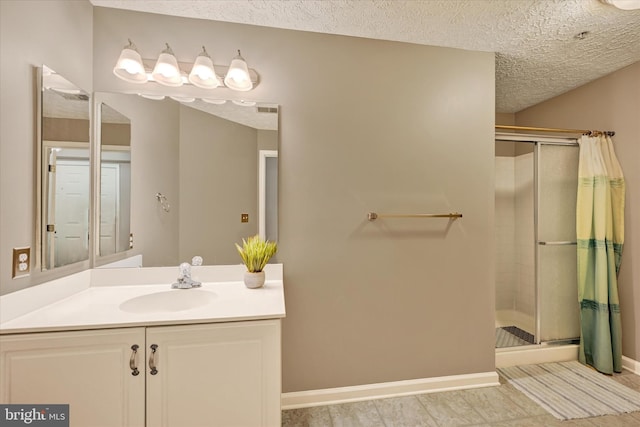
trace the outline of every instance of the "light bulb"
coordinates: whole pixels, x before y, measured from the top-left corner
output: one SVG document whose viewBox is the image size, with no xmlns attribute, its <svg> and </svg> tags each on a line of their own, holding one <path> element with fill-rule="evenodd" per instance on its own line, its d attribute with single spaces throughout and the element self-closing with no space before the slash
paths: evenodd
<svg viewBox="0 0 640 427">
<path fill-rule="evenodd" d="M 144 70 L 140 63 L 134 60 L 127 58 L 122 61 L 121 66 L 126 72 L 133 75 L 139 73 L 144 72 Z"/>
<path fill-rule="evenodd" d="M 174 56 L 173 52 L 168 44 L 166 44 L 167 47 L 159 56 L 153 71 L 152 76 L 155 81 L 166 86 L 177 87 L 182 85 L 183 81 L 176 57 Z"/>
<path fill-rule="evenodd" d="M 196 59 L 189 75 L 188 80 L 194 85 L 201 88 L 212 89 L 219 86 L 219 82 L 214 69 L 213 63 L 204 46 L 203 49 Z"/>
<path fill-rule="evenodd" d="M 242 57 L 238 49 L 238 54 L 232 61 L 224 80 L 226 86 L 231 89 L 239 91 L 248 91 L 253 88 L 253 84 L 251 80 L 246 62 Z"/>
<path fill-rule="evenodd" d="M 166 78 L 171 78 L 177 76 L 179 73 L 175 66 L 167 62 L 171 59 L 166 58 L 170 55 L 166 54 L 161 54 L 159 59 L 158 64 L 154 71 L 159 74 Z"/>
<path fill-rule="evenodd" d="M 193 73 L 203 80 L 206 80 L 214 76 L 213 70 L 209 67 L 205 65 L 201 64 L 195 64 L 192 73 Z"/>
<path fill-rule="evenodd" d="M 115 75 L 123 80 L 133 83 L 145 83 L 147 80 L 147 76 L 143 66 L 142 59 L 134 44 L 129 39 L 129 44 L 123 48 L 115 66 L 113 72 Z"/>
</svg>

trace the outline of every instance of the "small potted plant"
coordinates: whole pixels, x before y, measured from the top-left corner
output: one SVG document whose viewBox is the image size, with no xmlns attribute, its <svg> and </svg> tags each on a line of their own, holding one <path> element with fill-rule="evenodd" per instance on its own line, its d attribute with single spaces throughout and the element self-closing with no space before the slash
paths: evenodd
<svg viewBox="0 0 640 427">
<path fill-rule="evenodd" d="M 247 269 L 244 276 L 244 283 L 249 288 L 259 288 L 263 286 L 265 281 L 265 274 L 263 270 L 267 263 L 277 250 L 277 243 L 263 240 L 259 235 L 247 238 L 242 240 L 242 247 L 236 243 L 236 247 Z"/>
</svg>

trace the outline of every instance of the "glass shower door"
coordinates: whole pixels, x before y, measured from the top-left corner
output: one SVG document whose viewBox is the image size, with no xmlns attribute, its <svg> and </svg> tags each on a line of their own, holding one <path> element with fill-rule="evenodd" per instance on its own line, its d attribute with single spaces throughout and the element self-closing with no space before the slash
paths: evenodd
<svg viewBox="0 0 640 427">
<path fill-rule="evenodd" d="M 537 342 L 563 341 L 578 338 L 580 334 L 579 323 L 579 308 L 577 291 L 576 225 L 575 216 L 578 173 L 578 144 L 564 145 L 537 143 L 537 248 L 536 252 L 537 262 L 537 332 L 536 336 Z"/>
</svg>

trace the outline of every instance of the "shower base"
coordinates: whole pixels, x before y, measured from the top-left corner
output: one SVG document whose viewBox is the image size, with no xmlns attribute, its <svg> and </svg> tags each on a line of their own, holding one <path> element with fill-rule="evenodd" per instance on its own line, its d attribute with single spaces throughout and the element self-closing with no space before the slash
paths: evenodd
<svg viewBox="0 0 640 427">
<path fill-rule="evenodd" d="M 505 326 L 496 328 L 496 348 L 500 348 L 515 347 L 534 344 L 534 336 L 531 334 L 515 326 Z"/>
<path fill-rule="evenodd" d="M 539 344 L 510 348 L 496 349 L 495 358 L 495 363 L 497 368 L 512 366 L 534 364 L 539 364 L 553 362 L 560 362 L 578 360 L 579 345 L 575 344 L 557 345 L 551 345 Z"/>
</svg>

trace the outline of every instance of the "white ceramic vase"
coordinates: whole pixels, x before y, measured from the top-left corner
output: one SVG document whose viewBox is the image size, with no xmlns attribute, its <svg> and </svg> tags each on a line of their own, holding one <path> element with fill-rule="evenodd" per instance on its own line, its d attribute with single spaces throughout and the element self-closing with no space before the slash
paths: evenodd
<svg viewBox="0 0 640 427">
<path fill-rule="evenodd" d="M 244 282 L 247 288 L 255 289 L 263 286 L 265 282 L 265 271 L 257 272 L 248 272 L 248 271 L 244 273 Z"/>
</svg>

